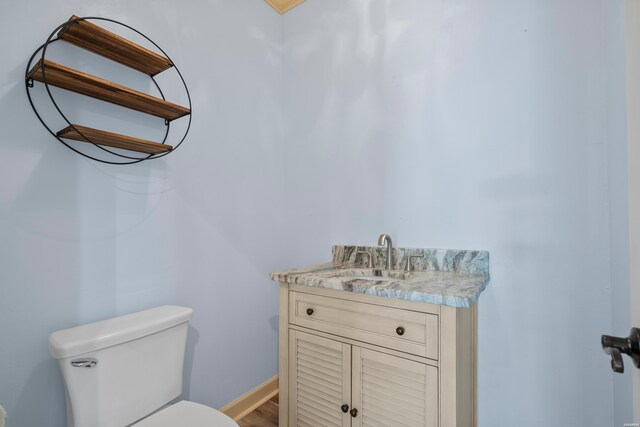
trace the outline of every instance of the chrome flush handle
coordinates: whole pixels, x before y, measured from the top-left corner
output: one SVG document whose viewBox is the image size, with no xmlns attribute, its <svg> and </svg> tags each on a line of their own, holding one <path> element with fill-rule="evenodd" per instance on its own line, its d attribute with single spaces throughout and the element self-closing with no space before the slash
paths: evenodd
<svg viewBox="0 0 640 427">
<path fill-rule="evenodd" d="M 98 360 L 94 358 L 88 358 L 84 359 L 80 359 L 74 360 L 70 362 L 72 366 L 76 367 L 85 368 L 91 368 L 95 367 L 98 363 Z"/>
</svg>

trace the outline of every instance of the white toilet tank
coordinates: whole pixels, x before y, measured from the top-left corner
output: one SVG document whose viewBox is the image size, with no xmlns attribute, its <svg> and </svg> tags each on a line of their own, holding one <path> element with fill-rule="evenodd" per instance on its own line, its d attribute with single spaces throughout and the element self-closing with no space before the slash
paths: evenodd
<svg viewBox="0 0 640 427">
<path fill-rule="evenodd" d="M 123 427 L 135 422 L 160 408 L 181 394 L 182 389 L 183 367 L 188 323 L 193 313 L 192 309 L 175 306 L 164 306 L 52 333 L 49 338 L 50 352 L 59 362 L 65 384 L 67 403 L 68 427 Z"/>
</svg>

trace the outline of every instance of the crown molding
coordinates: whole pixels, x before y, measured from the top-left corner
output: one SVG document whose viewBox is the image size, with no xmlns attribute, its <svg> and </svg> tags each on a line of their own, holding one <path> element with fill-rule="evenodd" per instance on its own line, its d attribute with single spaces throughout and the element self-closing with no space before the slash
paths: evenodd
<svg viewBox="0 0 640 427">
<path fill-rule="evenodd" d="M 268 4 L 274 8 L 278 13 L 282 14 L 286 12 L 296 6 L 302 3 L 305 0 L 265 0 Z"/>
</svg>

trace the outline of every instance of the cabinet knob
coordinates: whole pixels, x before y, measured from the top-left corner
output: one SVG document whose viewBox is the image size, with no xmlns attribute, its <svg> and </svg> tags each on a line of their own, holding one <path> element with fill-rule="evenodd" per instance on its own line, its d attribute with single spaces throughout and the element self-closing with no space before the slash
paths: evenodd
<svg viewBox="0 0 640 427">
<path fill-rule="evenodd" d="M 311 308 L 306 308 L 308 309 L 306 311 L 307 315 L 311 316 L 314 312 L 315 311 Z"/>
<path fill-rule="evenodd" d="M 352 408 L 354 409 L 351 409 L 350 414 L 353 418 L 357 417 L 358 411 L 356 408 Z"/>
<path fill-rule="evenodd" d="M 349 410 L 349 406 L 347 404 L 343 404 L 341 407 L 341 409 L 343 413 L 347 413 Z"/>
<path fill-rule="evenodd" d="M 404 335 L 405 331 L 405 328 L 401 326 L 400 326 L 396 328 L 396 333 L 401 336 Z"/>
</svg>

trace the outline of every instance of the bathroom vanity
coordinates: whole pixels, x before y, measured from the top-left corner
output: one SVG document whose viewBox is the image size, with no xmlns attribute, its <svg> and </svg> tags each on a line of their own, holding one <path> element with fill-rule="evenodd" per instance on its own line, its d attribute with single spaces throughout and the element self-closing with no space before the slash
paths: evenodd
<svg viewBox="0 0 640 427">
<path fill-rule="evenodd" d="M 488 252 L 396 248 L 389 252 L 377 247 L 333 246 L 333 262 L 271 274 L 271 278 L 280 282 L 280 344 L 279 348 L 280 426 L 392 426 L 463 427 L 476 425 L 476 407 L 477 299 L 489 281 Z M 393 259 L 387 266 L 389 253 Z"/>
</svg>

